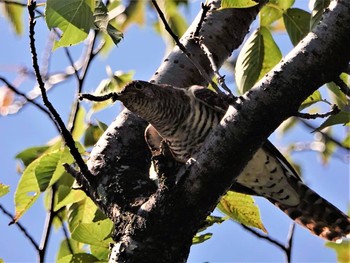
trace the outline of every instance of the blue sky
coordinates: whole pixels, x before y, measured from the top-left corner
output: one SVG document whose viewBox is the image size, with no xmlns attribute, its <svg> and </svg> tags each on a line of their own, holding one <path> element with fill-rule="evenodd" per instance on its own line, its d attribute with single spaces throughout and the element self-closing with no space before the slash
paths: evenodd
<svg viewBox="0 0 350 263">
<path fill-rule="evenodd" d="M 4 117 L 0 116 L 0 182 L 9 185 L 11 189 L 11 193 L 0 199 L 0 203 L 13 213 L 13 195 L 20 176 L 16 171 L 17 162 L 13 157 L 19 152 L 28 147 L 42 145 L 57 135 L 55 128 L 47 117 L 31 105 L 27 105 L 16 115 Z M 141 27 L 133 26 L 125 34 L 124 40 L 105 58 L 99 57 L 94 61 L 84 87 L 85 92 L 93 91 L 102 79 L 107 77 L 105 68 L 108 64 L 113 71 L 120 70 L 124 71 L 135 70 L 135 79 L 148 80 L 160 64 L 164 55 L 165 47 L 163 41 L 150 26 L 154 16 L 148 16 L 147 26 Z M 284 255 L 279 249 L 272 245 L 251 235 L 234 222 L 227 221 L 220 225 L 214 226 L 207 231 L 213 233 L 213 237 L 207 242 L 192 247 L 188 262 L 280 262 L 284 260 Z M 343 211 L 347 212 L 349 201 L 349 177 L 348 164 L 341 160 L 335 158 L 326 166 L 322 166 L 314 152 L 300 152 L 292 155 L 294 161 L 303 167 L 303 179 L 316 191 Z M 0 16 L 0 30 L 2 37 L 0 44 L 0 75 L 5 77 L 10 81 L 15 81 L 15 75 L 12 69 L 20 65 L 24 65 L 30 68 L 31 62 L 28 44 L 27 29 L 22 37 L 15 36 L 12 32 L 4 18 Z M 0 212 L 0 257 L 7 262 L 32 262 L 37 260 L 36 253 L 31 245 L 15 225 L 8 226 L 9 219 Z M 295 239 L 292 256 L 294 262 L 336 262 L 336 257 L 334 251 L 324 247 L 325 242 L 319 238 L 312 235 L 306 230 L 297 226 L 295 233 Z M 288 231 L 291 220 L 271 204 L 260 198 L 256 198 L 261 212 L 263 221 L 269 233 L 272 237 L 284 242 Z M 63 118 L 67 119 L 69 107 L 72 100 L 76 82 L 71 80 L 57 86 L 49 94 L 50 99 Z M 46 214 L 43 210 L 43 200 L 39 200 L 23 217 L 20 221 L 34 237 L 39 243 Z M 302 128 L 298 128 L 283 138 L 272 134 L 271 139 L 277 147 L 286 148 L 290 142 L 302 142 L 311 141 L 314 134 Z M 41 56 L 46 44 L 48 31 L 43 20 L 39 19 L 37 25 L 36 36 L 38 49 Z M 111 123 L 121 109 L 121 105 L 117 104 L 97 114 L 92 117 L 107 123 Z M 53 231 L 50 241 L 47 261 L 54 261 L 57 248 L 62 238 L 62 230 Z M 53 53 L 51 72 L 65 68 L 69 63 L 63 54 L 62 50 L 58 50 Z M 284 34 L 276 35 L 276 41 L 280 42 L 284 56 L 292 47 L 289 40 Z M 184 12 L 190 22 L 200 8 L 200 1 L 192 1 L 189 9 Z M 33 81 L 25 81 L 20 90 L 29 91 L 33 86 Z M 79 56 L 80 47 L 73 47 L 75 57 Z M 307 1 L 295 1 L 300 4 Z M 341 133 L 342 128 L 335 131 Z"/>
</svg>

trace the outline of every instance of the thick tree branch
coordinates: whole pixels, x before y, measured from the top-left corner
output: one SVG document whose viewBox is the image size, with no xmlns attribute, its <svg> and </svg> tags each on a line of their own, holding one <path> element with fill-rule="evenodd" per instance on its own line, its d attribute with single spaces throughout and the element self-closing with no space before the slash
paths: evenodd
<svg viewBox="0 0 350 263">
<path fill-rule="evenodd" d="M 220 124 L 208 137 L 200 152 L 197 159 L 182 176 L 182 180 L 172 188 L 160 188 L 139 210 L 137 215 L 119 216 L 122 227 L 118 226 L 115 240 L 120 240 L 113 260 L 125 262 L 184 261 L 187 257 L 192 238 L 207 215 L 213 210 L 223 193 L 227 191 L 255 152 L 284 119 L 294 115 L 301 103 L 319 87 L 339 76 L 350 60 L 350 51 L 348 47 L 350 43 L 350 3 L 346 1 L 333 1 L 320 24 L 297 45 L 294 50 L 251 90 L 240 98 L 235 108 L 230 107 Z M 160 82 L 164 81 L 164 72 L 158 72 Z M 181 75 L 174 75 L 182 81 Z M 168 67 L 166 62 L 161 68 Z M 206 47 L 210 48 L 210 44 L 206 43 Z M 175 64 L 181 63 L 178 59 Z"/>
</svg>

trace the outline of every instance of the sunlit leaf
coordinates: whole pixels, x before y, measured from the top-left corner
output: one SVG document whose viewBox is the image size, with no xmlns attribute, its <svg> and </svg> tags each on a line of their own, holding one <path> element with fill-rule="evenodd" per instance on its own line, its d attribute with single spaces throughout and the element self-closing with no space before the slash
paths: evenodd
<svg viewBox="0 0 350 263">
<path fill-rule="evenodd" d="M 28 148 L 17 154 L 15 157 L 16 158 L 21 160 L 25 166 L 27 166 L 45 152 L 50 146 L 46 146 L 40 146 Z"/>
<path fill-rule="evenodd" d="M 330 4 L 330 0 L 315 0 L 312 12 L 311 11 L 310 28 L 311 30 L 318 24 L 321 19 L 322 15 L 325 10 L 329 5 Z"/>
<path fill-rule="evenodd" d="M 10 22 L 14 30 L 17 35 L 21 35 L 23 32 L 23 17 L 22 17 L 24 9 L 22 6 L 15 4 L 10 4 L 10 1 L 3 3 L 4 7 L 2 10 L 4 14 L 8 19 Z"/>
<path fill-rule="evenodd" d="M 93 222 L 97 209 L 96 205 L 93 202 L 90 198 L 86 198 L 84 199 L 67 206 L 68 208 L 68 225 L 71 233 L 72 232 L 73 232 L 78 225 L 82 223 L 89 223 Z"/>
<path fill-rule="evenodd" d="M 342 145 L 345 147 L 350 148 L 350 132 L 349 132 L 344 140 L 343 139 Z"/>
<path fill-rule="evenodd" d="M 295 8 L 290 8 L 283 14 L 283 18 L 287 32 L 290 38 L 293 45 L 297 45 L 301 39 L 302 39 L 307 35 L 310 30 L 310 20 L 311 14 L 306 11 L 301 9 Z"/>
<path fill-rule="evenodd" d="M 339 244 L 332 242 L 327 242 L 325 245 L 330 248 L 334 250 L 335 250 L 337 257 L 337 261 L 340 263 L 346 263 L 350 262 L 350 241 L 348 241 L 344 240 L 343 242 Z"/>
<path fill-rule="evenodd" d="M 58 211 L 59 209 L 63 207 L 80 201 L 85 199 L 86 198 L 86 194 L 82 191 L 73 189 L 70 187 L 64 185 L 60 185 L 58 188 L 57 193 L 57 203 L 54 208 L 54 211 Z"/>
<path fill-rule="evenodd" d="M 120 31 L 116 28 L 110 23 L 109 22 L 108 10 L 107 8 L 101 0 L 97 0 L 96 3 L 96 7 L 93 14 L 94 18 L 94 23 L 97 28 L 98 29 L 102 32 L 107 34 L 110 36 L 116 46 L 119 42 L 120 42 L 123 36 L 122 32 Z"/>
<path fill-rule="evenodd" d="M 110 92 L 114 92 L 119 91 L 129 82 L 132 80 L 134 72 L 131 71 L 129 72 L 116 71 L 113 76 L 110 77 L 112 78 L 102 80 L 99 85 L 96 89 L 94 93 L 94 95 L 98 96 L 106 94 Z M 107 100 L 109 101 L 95 103 L 94 101 L 91 111 L 94 112 L 101 110 L 110 105 L 112 105 L 112 100 Z"/>
<path fill-rule="evenodd" d="M 8 185 L 3 185 L 5 184 L 0 183 L 0 197 L 1 197 L 7 194 L 8 192 L 9 194 L 10 189 Z"/>
<path fill-rule="evenodd" d="M 72 133 L 74 140 L 79 140 L 84 133 L 85 129 L 86 129 L 86 125 L 85 120 L 86 113 L 85 109 L 81 106 L 79 108 L 75 122 L 74 129 Z"/>
<path fill-rule="evenodd" d="M 278 47 L 273 39 L 271 33 L 266 27 L 262 27 L 257 30 L 253 32 L 244 45 L 237 59 L 235 76 L 239 91 L 243 93 L 252 88 L 255 83 L 260 79 L 278 63 L 281 59 L 282 55 Z"/>
<path fill-rule="evenodd" d="M 255 30 L 247 40 L 238 56 L 236 64 L 236 69 L 235 76 L 237 84 L 239 90 L 242 94 L 251 88 L 257 81 L 261 71 L 264 55 L 263 41 L 262 36 L 258 30 Z"/>
<path fill-rule="evenodd" d="M 335 103 L 337 104 L 339 108 L 344 110 L 348 108 L 348 104 L 349 104 L 348 100 L 346 96 L 339 88 L 334 82 L 327 83 L 327 88 L 331 91 L 330 94 L 330 95 Z M 344 73 L 343 72 L 340 76 L 340 78 L 348 87 L 350 83 L 350 77 L 348 74 Z"/>
<path fill-rule="evenodd" d="M 317 90 L 312 94 L 303 102 L 299 108 L 300 111 L 314 104 L 315 103 L 316 103 L 323 100 L 322 96 L 320 92 L 320 91 Z"/>
<path fill-rule="evenodd" d="M 68 46 L 72 45 L 77 44 L 85 39 L 88 35 L 90 29 L 92 28 L 94 19 L 93 18 L 93 14 L 95 7 L 95 0 L 72 0 L 68 1 L 54 0 L 47 0 L 46 4 L 45 17 L 47 25 L 50 30 L 53 28 L 58 28 L 62 31 L 62 35 L 58 42 L 57 40 L 54 45 L 54 49 L 63 46 Z"/>
<path fill-rule="evenodd" d="M 69 238 L 70 239 L 66 239 L 62 240 L 56 257 L 56 261 L 57 261 L 62 258 L 69 255 L 72 255 L 70 249 L 71 247 L 73 254 L 81 252 L 84 252 L 79 249 L 79 247 L 78 242 L 73 239 Z M 68 244 L 69 242 L 69 246 Z"/>
<path fill-rule="evenodd" d="M 109 219 L 92 223 L 81 223 L 76 227 L 72 233 L 72 238 L 80 242 L 97 246 L 108 248 L 110 243 L 113 240 L 109 237 L 113 228 L 113 222 Z"/>
<path fill-rule="evenodd" d="M 221 7 L 222 9 L 229 8 L 247 8 L 255 6 L 258 4 L 258 1 L 250 0 L 222 0 L 221 3 Z"/>
<path fill-rule="evenodd" d="M 92 255 L 93 255 L 101 261 L 104 262 L 108 262 L 108 257 L 111 251 L 110 250 L 108 247 L 104 247 L 92 245 L 90 245 L 90 250 Z"/>
<path fill-rule="evenodd" d="M 227 215 L 232 219 L 240 223 L 250 227 L 254 227 L 259 229 L 266 233 L 267 231 L 264 226 L 261 220 L 260 213 L 258 207 L 255 205 L 254 200 L 251 196 L 231 191 L 228 191 L 222 198 L 219 203 L 217 207 L 220 211 Z"/>
<path fill-rule="evenodd" d="M 283 13 L 284 12 L 294 4 L 294 0 L 269 0 L 262 8 L 259 14 L 260 14 L 260 25 L 268 27 L 269 26 L 274 22 L 280 18 L 282 17 Z"/>
<path fill-rule="evenodd" d="M 209 217 L 208 215 L 203 225 L 198 231 L 199 232 L 201 232 L 205 230 L 209 227 L 213 225 L 214 224 L 220 224 L 225 221 L 225 220 L 229 218 L 227 217 L 219 217 L 210 215 Z"/>
<path fill-rule="evenodd" d="M 80 263 L 87 262 L 91 263 L 95 262 L 99 262 L 99 260 L 97 258 L 90 254 L 84 253 L 77 253 L 79 254 L 70 255 L 72 254 L 63 257 L 58 260 L 57 263 Z"/>
<path fill-rule="evenodd" d="M 327 118 L 316 130 L 321 130 L 327 127 L 334 125 L 340 124 L 349 126 L 350 124 L 350 114 L 349 112 L 341 111 L 338 114 L 332 115 Z"/>
<path fill-rule="evenodd" d="M 206 233 L 204 234 L 196 234 L 192 239 L 192 243 L 193 245 L 202 243 L 211 238 L 212 237 L 212 233 Z"/>
</svg>

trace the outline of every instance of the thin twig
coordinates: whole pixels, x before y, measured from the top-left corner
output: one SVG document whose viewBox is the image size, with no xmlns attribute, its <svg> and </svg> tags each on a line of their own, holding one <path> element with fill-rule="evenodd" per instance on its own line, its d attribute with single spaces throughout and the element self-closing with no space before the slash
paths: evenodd
<svg viewBox="0 0 350 263">
<path fill-rule="evenodd" d="M 166 30 L 170 35 L 172 37 L 176 44 L 180 49 L 197 69 L 206 81 L 212 85 L 216 92 L 221 93 L 222 93 L 220 89 L 218 87 L 215 82 L 213 82 L 209 75 L 206 72 L 202 66 L 194 59 L 192 59 L 191 55 L 187 50 L 185 46 L 181 43 L 178 36 L 173 32 L 168 23 L 162 11 L 155 0 L 152 0 L 152 3 L 157 11 L 158 14 L 163 23 Z"/>
<path fill-rule="evenodd" d="M 91 41 L 90 41 L 86 52 L 83 57 L 85 58 L 83 64 L 80 74 L 76 73 L 76 77 L 78 82 L 77 89 L 77 93 L 75 94 L 80 94 L 82 91 L 84 82 L 86 78 L 86 74 L 90 66 L 93 59 L 96 55 L 101 49 L 100 49 L 96 52 L 94 51 L 94 47 L 96 42 L 97 36 L 97 32 L 95 31 Z M 80 101 L 77 99 L 75 99 L 73 105 L 72 104 L 72 109 L 68 123 L 67 127 L 70 132 L 73 132 L 78 112 L 80 108 Z"/>
<path fill-rule="evenodd" d="M 111 100 L 116 101 L 118 96 L 118 94 L 114 92 L 111 92 L 101 96 L 97 96 L 90 94 L 80 94 L 79 96 L 79 100 L 83 100 L 84 99 L 97 102 L 101 102 L 105 101 L 109 99 L 113 99 Z"/>
<path fill-rule="evenodd" d="M 295 231 L 295 224 L 293 221 L 290 226 L 289 231 L 287 237 L 287 242 L 285 246 L 286 260 L 286 262 L 291 262 L 291 255 L 293 243 L 293 240 Z"/>
<path fill-rule="evenodd" d="M 32 99 L 30 99 L 27 95 L 23 93 L 18 90 L 4 78 L 0 76 L 0 80 L 5 83 L 8 88 L 18 95 L 22 97 L 27 101 L 35 106 L 49 116 L 49 118 L 53 120 L 51 115 L 49 111 L 41 105 L 36 102 Z"/>
<path fill-rule="evenodd" d="M 340 111 L 340 110 L 337 105 L 333 105 L 332 108 L 332 110 L 326 113 L 320 114 L 321 113 L 312 114 L 306 113 L 302 113 L 298 112 L 295 116 L 300 118 L 307 119 L 325 118 L 329 116 L 338 114 Z"/>
<path fill-rule="evenodd" d="M 243 228 L 259 238 L 264 239 L 280 248 L 285 253 L 286 257 L 286 262 L 289 263 L 290 263 L 291 255 L 292 244 L 294 232 L 294 222 L 290 228 L 287 238 L 287 244 L 285 245 L 278 241 L 272 238 L 267 235 L 264 235 L 249 227 L 242 224 L 240 224 Z"/>
<path fill-rule="evenodd" d="M 91 179 L 92 177 L 83 159 L 75 145 L 74 138 L 73 140 L 71 133 L 67 129 L 65 125 L 60 116 L 49 100 L 46 93 L 45 85 L 41 76 L 39 67 L 38 62 L 34 36 L 36 31 L 34 30 L 35 26 L 34 14 L 36 5 L 36 1 L 31 0 L 28 6 L 29 18 L 30 17 L 29 26 L 30 49 L 32 57 L 33 68 L 35 72 L 39 87 L 41 91 L 44 104 L 48 109 L 53 117 L 54 121 L 57 123 L 58 129 L 65 141 L 67 146 L 69 147 L 71 153 L 79 167 L 82 172 L 87 179 Z"/>
<path fill-rule="evenodd" d="M 39 257 L 39 262 L 45 262 L 45 257 L 47 250 L 48 246 L 48 242 L 52 229 L 52 223 L 55 216 L 54 207 L 55 190 L 55 186 L 53 186 L 51 191 L 50 206 L 49 210 L 47 212 L 45 223 L 40 244 Z"/>
<path fill-rule="evenodd" d="M 37 251 L 41 250 L 40 249 L 39 246 L 34 239 L 27 231 L 22 225 L 21 223 L 17 222 L 14 224 L 18 226 L 18 227 L 24 235 L 27 238 Z M 12 220 L 13 223 L 13 214 L 12 216 L 0 203 L 0 210 Z"/>
<path fill-rule="evenodd" d="M 214 73 L 215 74 L 219 84 L 226 92 L 232 96 L 233 96 L 232 92 L 231 91 L 227 86 L 225 82 L 225 76 L 222 76 L 219 72 L 219 70 L 214 60 L 214 58 L 212 54 L 204 43 L 203 39 L 199 39 L 199 42 L 200 46 L 207 56 L 210 62 L 210 64 Z"/>
<path fill-rule="evenodd" d="M 339 77 L 334 80 L 333 81 L 346 96 L 350 97 L 350 89 L 343 80 Z"/>
<path fill-rule="evenodd" d="M 62 225 L 62 227 L 63 233 L 67 242 L 68 249 L 70 253 L 70 254 L 74 254 L 74 251 L 70 240 L 69 233 L 67 229 L 65 223 L 64 225 L 64 221 L 59 213 L 59 210 L 56 214 L 57 217 L 60 221 Z"/>
<path fill-rule="evenodd" d="M 337 145 L 337 146 L 346 150 L 350 150 L 350 147 L 348 147 L 344 145 L 338 140 L 334 138 L 326 133 L 321 131 L 318 131 L 325 139 L 330 141 Z M 313 131 L 314 131 L 318 128 L 312 125 L 308 122 L 302 119 L 300 119 L 298 120 L 308 128 Z"/>
<path fill-rule="evenodd" d="M 204 21 L 207 14 L 210 9 L 211 4 L 209 3 L 210 4 L 205 4 L 201 3 L 202 11 L 200 20 L 197 25 L 196 29 L 193 36 L 196 37 L 198 37 Z"/>
<path fill-rule="evenodd" d="M 1 3 L 9 4 L 13 5 L 17 5 L 22 7 L 26 7 L 28 5 L 20 2 L 12 1 L 4 0 L 0 0 Z"/>
</svg>

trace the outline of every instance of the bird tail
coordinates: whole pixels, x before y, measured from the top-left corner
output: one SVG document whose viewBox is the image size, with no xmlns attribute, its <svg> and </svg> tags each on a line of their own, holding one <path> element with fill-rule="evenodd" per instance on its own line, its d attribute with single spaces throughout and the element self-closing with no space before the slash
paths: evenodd
<svg viewBox="0 0 350 263">
<path fill-rule="evenodd" d="M 290 180 L 293 187 L 300 197 L 300 201 L 298 205 L 294 206 L 290 206 L 281 203 L 275 200 L 268 199 L 288 215 L 291 219 L 310 230 L 313 234 L 330 241 L 339 242 L 344 238 L 350 238 L 350 218 L 345 214 L 329 202 L 323 198 L 299 180 Z"/>
</svg>

